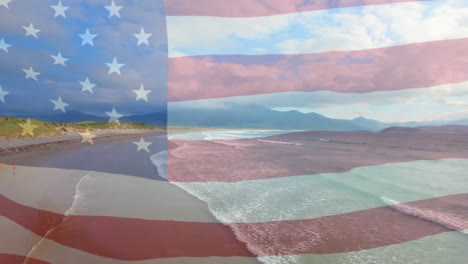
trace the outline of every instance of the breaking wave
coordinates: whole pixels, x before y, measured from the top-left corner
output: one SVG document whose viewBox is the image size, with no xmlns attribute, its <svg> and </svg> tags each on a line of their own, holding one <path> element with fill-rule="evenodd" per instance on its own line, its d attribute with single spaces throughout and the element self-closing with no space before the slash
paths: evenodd
<svg viewBox="0 0 468 264">
<path fill-rule="evenodd" d="M 432 222 L 438 224 L 451 230 L 458 231 L 465 234 L 468 234 L 468 230 L 464 230 L 468 227 L 468 220 L 448 213 L 444 213 L 432 210 L 419 208 L 406 204 L 402 204 L 394 200 L 385 197 L 381 197 L 382 201 L 389 206 L 394 209 L 404 214 L 414 216 L 424 220 Z"/>
</svg>

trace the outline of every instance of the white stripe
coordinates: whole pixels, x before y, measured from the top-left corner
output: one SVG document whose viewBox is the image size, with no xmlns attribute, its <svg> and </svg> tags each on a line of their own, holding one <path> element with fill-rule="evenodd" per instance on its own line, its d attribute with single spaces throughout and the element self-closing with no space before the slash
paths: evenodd
<svg viewBox="0 0 468 264">
<path fill-rule="evenodd" d="M 431 161 L 417 161 L 356 168 L 349 172 L 286 177 L 273 179 L 246 181 L 234 183 L 174 183 L 179 187 L 200 199 L 196 199 L 169 183 L 128 176 L 102 173 L 94 173 L 83 178 L 84 172 L 55 169 L 23 167 L 17 167 L 17 176 L 4 175 L 8 168 L 2 171 L 0 179 L 1 193 L 11 200 L 34 208 L 72 215 L 112 216 L 158 220 L 166 220 L 208 222 L 218 222 L 211 215 L 203 201 L 207 202 L 212 212 L 221 222 L 263 222 L 279 220 L 307 219 L 385 206 L 384 197 L 401 202 L 406 202 L 468 192 L 466 168 L 468 167 L 468 159 L 446 159 Z M 79 175 L 82 179 L 78 185 L 76 196 L 74 189 L 78 181 Z M 285 206 L 285 198 L 289 203 L 295 206 Z M 66 177 L 73 179 L 67 182 Z M 61 190 L 69 190 L 68 194 Z"/>
<path fill-rule="evenodd" d="M 368 49 L 413 43 L 468 37 L 468 29 L 465 19 L 468 15 L 468 0 L 450 0 L 391 4 L 357 7 L 260 17 L 242 18 L 212 17 L 182 16 L 167 16 L 168 38 L 170 57 L 193 55 L 236 54 L 288 54 L 311 53 L 340 50 L 340 51 Z"/>
<path fill-rule="evenodd" d="M 73 202 L 75 193 L 75 186 L 87 172 L 84 172 L 72 170 L 52 169 L 36 167 L 29 167 L 17 166 L 15 171 L 12 166 L 6 165 L 0 169 L 0 193 L 10 199 L 18 203 L 31 207 L 58 213 L 63 213 L 70 208 Z"/>
<path fill-rule="evenodd" d="M 442 160 L 406 162 L 356 168 L 348 172 L 342 173 L 332 173 L 259 180 L 254 180 L 231 183 L 173 183 L 206 202 L 215 216 L 222 222 L 264 222 L 286 220 L 308 219 L 380 207 L 387 205 L 383 197 L 401 202 L 401 203 L 439 197 L 453 194 L 468 193 L 468 175 L 466 171 L 468 164 L 468 159 L 446 159 Z"/>
<path fill-rule="evenodd" d="M 0 193 L 10 199 L 18 203 L 35 208 L 63 214 L 76 215 L 110 216 L 147 219 L 152 220 L 168 220 L 206 222 L 216 222 L 209 212 L 205 203 L 196 199 L 168 182 L 158 181 L 142 178 L 122 175 L 94 172 L 48 168 L 16 166 L 16 172 L 14 176 L 12 166 L 5 166 L 0 171 Z"/>
</svg>

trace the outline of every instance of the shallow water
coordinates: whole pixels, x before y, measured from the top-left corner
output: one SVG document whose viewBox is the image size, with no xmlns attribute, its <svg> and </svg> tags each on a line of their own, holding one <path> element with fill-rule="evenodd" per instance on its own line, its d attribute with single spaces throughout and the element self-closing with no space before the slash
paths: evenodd
<svg viewBox="0 0 468 264">
<path fill-rule="evenodd" d="M 468 258 L 468 252 L 465 248 L 468 243 L 468 209 L 465 196 L 455 196 L 468 192 L 468 159 L 446 159 L 431 161 L 414 161 L 356 168 L 346 173 L 329 173 L 288 177 L 273 179 L 244 181 L 233 183 L 173 183 L 179 187 L 207 203 L 213 215 L 223 223 L 250 223 L 247 227 L 234 224 L 230 225 L 239 240 L 245 242 L 250 250 L 259 256 L 261 261 L 268 264 L 287 263 L 396 263 L 465 263 Z M 380 223 L 376 225 L 376 219 L 362 219 L 364 226 L 375 226 L 403 232 L 387 233 L 383 230 L 377 230 L 379 234 L 386 234 L 386 237 L 364 237 L 356 228 L 355 222 L 335 228 L 333 217 L 318 226 L 299 225 L 288 234 L 272 235 L 284 231 L 255 224 L 264 222 L 315 219 L 350 214 L 373 209 L 388 208 L 389 215 L 401 215 L 406 222 L 420 224 L 407 227 L 404 222 L 393 222 L 388 219 L 379 219 Z M 234 139 L 267 136 L 281 133 L 275 131 L 243 131 L 202 132 L 188 133 L 176 139 L 195 140 Z M 323 254 L 308 254 L 304 248 L 319 248 L 329 240 L 339 238 L 341 231 L 350 248 L 361 240 L 376 240 L 375 244 L 364 241 L 367 247 L 349 250 L 341 245 L 342 252 Z M 167 157 L 167 152 L 161 152 L 151 157 L 154 164 L 162 171 L 167 171 L 167 164 L 163 164 Z M 413 239 L 396 243 L 384 241 L 399 241 L 399 237 L 411 232 L 424 234 Z M 452 200 L 430 202 L 429 207 L 416 201 L 434 199 L 455 194 Z M 442 233 L 424 235 L 425 228 L 442 229 Z M 333 245 L 325 247 L 325 251 L 333 252 Z"/>
</svg>

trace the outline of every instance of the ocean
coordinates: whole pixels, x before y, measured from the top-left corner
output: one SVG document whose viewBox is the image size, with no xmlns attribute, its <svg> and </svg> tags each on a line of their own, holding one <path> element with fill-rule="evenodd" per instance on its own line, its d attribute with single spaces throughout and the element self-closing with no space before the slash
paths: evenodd
<svg viewBox="0 0 468 264">
<path fill-rule="evenodd" d="M 468 159 L 443 159 L 441 160 L 424 160 L 359 167 L 343 173 L 326 173 L 234 182 L 171 182 L 175 185 L 208 204 L 210 211 L 220 222 L 228 223 L 239 240 L 245 243 L 250 251 L 259 256 L 260 261 L 267 264 L 296 263 L 354 264 L 375 263 L 389 264 L 412 263 L 445 263 L 462 264 L 468 261 L 468 209 L 466 200 L 467 196 L 457 196 L 468 192 Z M 327 217 L 363 212 L 384 207 L 390 215 L 402 215 L 415 224 L 410 227 L 403 226 L 389 218 L 378 219 L 372 218 L 362 218 L 360 225 L 375 225 L 377 220 L 380 229 L 379 233 L 386 234 L 386 237 L 363 236 L 356 228 L 356 223 L 351 221 L 337 227 L 332 217 L 328 222 Z M 209 140 L 213 141 L 225 139 L 256 138 L 292 132 L 288 131 L 256 130 L 225 130 L 215 131 L 192 132 L 170 135 L 168 139 L 189 140 Z M 281 237 L 295 242 L 293 243 L 276 240 L 267 241 L 273 234 L 282 230 L 267 229 L 257 223 L 305 219 L 324 219 L 317 225 L 304 225 L 289 229 L 290 233 Z M 405 232 L 422 233 L 428 225 L 445 231 L 398 243 L 388 243 L 384 240 L 392 240 L 393 230 L 400 228 L 406 228 Z M 356 240 L 382 240 L 361 250 L 346 250 L 347 246 L 327 244 L 330 237 L 341 237 L 352 244 L 354 235 Z M 445 196 L 450 197 L 449 206 L 455 208 L 455 214 L 410 202 L 432 199 Z M 167 151 L 162 151 L 150 157 L 161 175 L 167 175 Z M 323 248 L 324 254 L 291 254 L 315 246 Z M 345 250 L 334 252 L 334 246 Z M 284 144 L 284 142 L 273 141 L 274 144 Z"/>
</svg>

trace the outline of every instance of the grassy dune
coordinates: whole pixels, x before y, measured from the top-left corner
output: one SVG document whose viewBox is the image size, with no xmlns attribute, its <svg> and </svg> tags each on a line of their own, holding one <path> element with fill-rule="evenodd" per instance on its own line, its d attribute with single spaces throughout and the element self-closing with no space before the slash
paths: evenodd
<svg viewBox="0 0 468 264">
<path fill-rule="evenodd" d="M 87 128 L 91 131 L 97 130 L 114 129 L 157 129 L 157 126 L 149 125 L 142 123 L 120 122 L 119 123 L 113 122 L 111 123 L 103 121 L 89 121 L 67 124 L 68 123 L 48 122 L 39 120 L 31 119 L 31 126 L 38 126 L 33 130 L 34 134 L 34 137 L 47 136 L 58 136 L 70 133 L 84 132 Z M 20 125 L 26 124 L 28 119 L 22 118 L 0 117 L 0 138 L 9 139 L 27 138 L 32 137 L 30 134 L 23 135 L 23 129 Z"/>
</svg>

